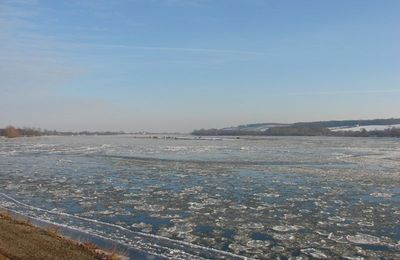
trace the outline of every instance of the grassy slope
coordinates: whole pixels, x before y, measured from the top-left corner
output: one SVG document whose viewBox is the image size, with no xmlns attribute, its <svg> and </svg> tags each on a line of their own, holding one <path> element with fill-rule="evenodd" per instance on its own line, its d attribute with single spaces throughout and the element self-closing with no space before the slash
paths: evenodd
<svg viewBox="0 0 400 260">
<path fill-rule="evenodd" d="M 110 257 L 106 257 L 95 252 L 95 248 L 91 246 L 79 244 L 78 243 L 60 236 L 56 232 L 35 227 L 26 222 L 17 220 L 11 217 L 5 213 L 0 211 L 0 260 L 9 258 L 12 259 L 93 259 L 117 259 L 112 256 Z"/>
</svg>

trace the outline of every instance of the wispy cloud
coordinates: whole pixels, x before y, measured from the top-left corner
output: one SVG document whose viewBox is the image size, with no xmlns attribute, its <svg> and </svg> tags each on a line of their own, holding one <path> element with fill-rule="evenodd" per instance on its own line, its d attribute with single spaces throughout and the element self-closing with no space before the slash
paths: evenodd
<svg viewBox="0 0 400 260">
<path fill-rule="evenodd" d="M 73 66 L 69 66 L 67 61 L 63 57 L 63 53 L 57 50 L 57 41 L 48 39 L 43 35 L 39 33 L 25 33 L 35 26 L 29 19 L 37 14 L 38 8 L 34 1 L 29 1 L 6 2 L 1 3 L 0 21 L 6 20 L 7 23 L 0 22 L 1 26 L 0 41 L 0 89 L 10 94 L 18 95 L 22 93 L 29 96 L 29 93 L 49 91 L 53 88 L 64 84 L 69 78 L 73 77 L 74 71 L 76 70 Z M 27 6 L 20 6 L 21 3 L 27 3 Z M 25 13 L 26 8 L 31 10 Z"/>
<path fill-rule="evenodd" d="M 201 6 L 209 2 L 209 0 L 153 0 L 164 4 L 173 5 L 178 5 L 195 6 Z"/>
<path fill-rule="evenodd" d="M 327 91 L 308 91 L 298 92 L 278 93 L 275 95 L 282 96 L 307 96 L 312 95 L 310 96 L 317 95 L 327 96 L 334 95 L 347 95 L 368 94 L 387 94 L 394 93 L 392 94 L 400 93 L 400 89 L 366 89 L 364 90 L 347 90 Z"/>
<path fill-rule="evenodd" d="M 129 45 L 117 44 L 93 44 L 87 43 L 89 44 L 80 43 L 78 44 L 72 43 L 69 44 L 72 46 L 84 48 L 112 48 L 133 49 L 142 50 L 157 51 L 180 52 L 204 53 L 225 54 L 234 54 L 257 55 L 267 55 L 266 53 L 260 52 L 243 50 L 227 49 L 200 48 L 182 47 L 174 47 L 152 46 Z"/>
<path fill-rule="evenodd" d="M 123 1 L 119 1 L 119 3 L 130 3 L 134 2 L 138 3 L 142 2 L 143 3 L 150 3 L 162 5 L 167 5 L 194 6 L 201 6 L 211 1 L 209 0 L 121 0 Z M 111 6 L 116 4 L 115 1 L 99 0 L 73 0 L 72 3 L 76 5 L 81 7 L 90 8 L 96 10 L 103 10 L 110 7 Z"/>
</svg>

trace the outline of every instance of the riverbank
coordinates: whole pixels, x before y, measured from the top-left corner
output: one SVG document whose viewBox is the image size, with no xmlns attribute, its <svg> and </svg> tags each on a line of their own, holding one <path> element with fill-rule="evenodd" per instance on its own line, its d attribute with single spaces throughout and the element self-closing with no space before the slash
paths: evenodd
<svg viewBox="0 0 400 260">
<path fill-rule="evenodd" d="M 31 224 L 27 221 L 11 215 L 4 211 L 0 210 L 0 260 L 7 259 L 103 259 L 112 260 L 123 259 L 123 257 L 113 253 L 106 252 L 97 248 L 94 244 L 88 243 L 80 243 L 59 235 L 56 229 L 45 229 L 39 228 Z"/>
</svg>

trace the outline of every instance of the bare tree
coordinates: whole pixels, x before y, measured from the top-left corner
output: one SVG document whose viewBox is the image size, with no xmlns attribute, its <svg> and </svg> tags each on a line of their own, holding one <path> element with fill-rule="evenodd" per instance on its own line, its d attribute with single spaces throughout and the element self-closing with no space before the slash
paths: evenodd
<svg viewBox="0 0 400 260">
<path fill-rule="evenodd" d="M 5 136 L 9 138 L 14 138 L 19 137 L 21 136 L 21 132 L 16 128 L 12 126 L 9 126 L 4 129 Z"/>
</svg>

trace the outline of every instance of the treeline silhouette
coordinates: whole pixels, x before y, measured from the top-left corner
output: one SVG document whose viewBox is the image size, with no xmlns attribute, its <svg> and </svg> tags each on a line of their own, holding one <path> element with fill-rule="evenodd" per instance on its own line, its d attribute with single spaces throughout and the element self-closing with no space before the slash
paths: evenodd
<svg viewBox="0 0 400 260">
<path fill-rule="evenodd" d="M 193 131 L 191 135 L 202 136 L 331 136 L 354 137 L 400 137 L 400 128 L 391 128 L 384 130 L 379 130 L 367 131 L 361 127 L 361 131 L 332 131 L 328 128 L 333 127 L 363 126 L 374 125 L 393 125 L 400 124 L 400 119 L 389 119 L 357 120 L 330 121 L 310 122 L 300 122 L 285 126 L 278 126 L 269 128 L 264 131 L 252 131 L 247 129 L 245 130 L 239 129 L 254 125 L 255 126 L 259 126 L 264 124 L 256 124 L 239 126 L 237 129 L 202 129 Z"/>
<path fill-rule="evenodd" d="M 299 127 L 322 127 L 327 128 L 336 127 L 353 126 L 357 125 L 361 126 L 376 125 L 393 125 L 400 124 L 400 118 L 391 118 L 387 119 L 379 119 L 357 120 L 334 120 L 328 121 L 306 122 L 300 122 L 292 124 L 292 126 Z"/>
<path fill-rule="evenodd" d="M 206 129 L 194 130 L 191 135 L 200 136 L 330 136 L 353 137 L 400 137 L 400 128 L 394 128 L 383 130 L 366 131 L 364 128 L 360 131 L 332 131 L 327 128 L 321 127 L 307 127 L 290 126 L 286 127 L 273 127 L 268 129 L 264 131 L 247 131 L 235 130 L 213 129 Z"/>
<path fill-rule="evenodd" d="M 366 131 L 367 130 L 363 129 L 360 131 L 344 131 L 332 132 L 331 130 L 332 136 L 342 136 L 347 137 L 345 136 L 352 137 L 400 137 L 400 128 L 391 128 L 389 129 L 384 130 L 380 130 Z"/>
<path fill-rule="evenodd" d="M 43 130 L 39 128 L 28 128 L 30 127 L 18 128 L 13 126 L 9 126 L 3 129 L 0 129 L 0 136 L 4 136 L 10 138 L 23 137 L 46 136 L 61 136 L 84 135 L 116 135 L 125 134 L 125 132 L 119 131 L 120 132 L 104 131 L 105 132 L 97 131 L 92 132 L 90 131 L 83 131 L 77 132 L 67 131 L 45 130 Z"/>
<path fill-rule="evenodd" d="M 202 136 L 321 136 L 328 135 L 332 132 L 327 128 L 315 127 L 300 127 L 288 126 L 286 127 L 273 127 L 268 129 L 264 131 L 246 131 L 235 129 L 236 130 L 218 129 L 206 129 L 194 130 L 191 135 Z"/>
</svg>

